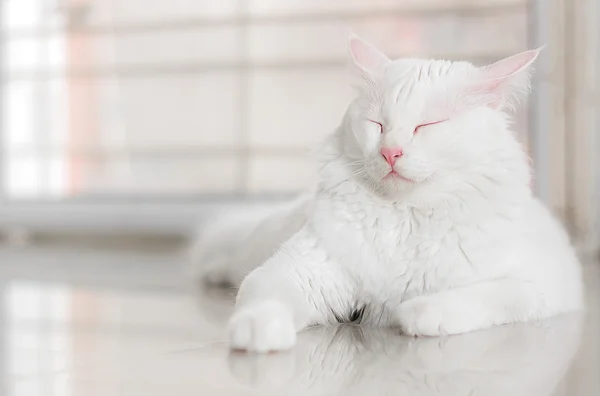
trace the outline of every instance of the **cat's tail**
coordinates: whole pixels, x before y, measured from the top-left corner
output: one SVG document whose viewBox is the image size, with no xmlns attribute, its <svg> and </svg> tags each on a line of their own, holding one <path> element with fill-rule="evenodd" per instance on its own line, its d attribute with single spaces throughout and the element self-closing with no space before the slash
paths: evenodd
<svg viewBox="0 0 600 396">
<path fill-rule="evenodd" d="M 314 197 L 311 193 L 299 197 L 291 202 L 279 203 L 269 207 L 240 210 L 218 215 L 203 222 L 193 240 L 189 251 L 190 261 L 190 275 L 205 286 L 218 287 L 238 287 L 245 276 L 269 258 L 283 242 L 299 231 L 306 222 L 308 206 Z"/>
</svg>

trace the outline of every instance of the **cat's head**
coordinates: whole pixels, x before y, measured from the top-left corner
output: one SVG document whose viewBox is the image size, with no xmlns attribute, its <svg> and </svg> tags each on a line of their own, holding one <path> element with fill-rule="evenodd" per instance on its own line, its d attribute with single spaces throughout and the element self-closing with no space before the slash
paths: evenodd
<svg viewBox="0 0 600 396">
<path fill-rule="evenodd" d="M 457 190 L 486 188 L 477 184 L 500 185 L 505 182 L 525 185 L 529 183 L 529 172 L 526 158 L 520 145 L 507 127 L 507 116 L 505 109 L 524 97 L 528 91 L 531 66 L 540 50 L 525 51 L 485 67 L 477 67 L 467 62 L 454 62 L 439 60 L 407 59 L 390 60 L 379 50 L 357 37 L 351 37 L 349 43 L 350 55 L 361 77 L 358 97 L 349 107 L 340 130 L 340 151 L 351 176 L 381 196 L 395 198 L 417 190 L 426 190 L 451 193 Z"/>
</svg>

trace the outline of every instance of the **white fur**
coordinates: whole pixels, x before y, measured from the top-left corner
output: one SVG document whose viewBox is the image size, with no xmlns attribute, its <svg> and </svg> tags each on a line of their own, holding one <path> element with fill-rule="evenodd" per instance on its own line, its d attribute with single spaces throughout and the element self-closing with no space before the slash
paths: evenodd
<svg viewBox="0 0 600 396">
<path fill-rule="evenodd" d="M 303 227 L 279 247 L 278 251 L 242 281 L 228 331 L 232 348 L 263 352 L 289 348 L 294 344 L 295 332 L 311 325 L 356 320 L 366 325 L 400 327 L 406 334 L 424 336 L 462 333 L 508 323 L 532 320 L 582 308 L 582 290 L 579 264 L 565 232 L 529 189 L 530 174 L 527 156 L 508 127 L 505 105 L 527 89 L 527 75 L 537 52 L 524 53 L 479 70 L 469 63 L 410 59 L 384 62 L 377 51 L 360 49 L 366 42 L 351 42 L 351 52 L 364 80 L 357 98 L 350 106 L 340 126 L 323 147 L 321 181 L 311 202 L 302 207 L 307 219 L 293 223 Z M 395 176 L 384 178 L 391 169 L 379 152 L 381 146 L 401 146 L 405 154 L 394 164 Z M 251 266 L 255 265 L 251 244 L 242 250 L 248 255 Z M 417 125 L 444 120 L 413 133 Z M 374 60 L 359 59 L 362 55 L 378 57 Z M 383 124 L 383 134 L 372 120 Z"/>
<path fill-rule="evenodd" d="M 305 223 L 307 217 L 306 209 L 312 198 L 313 194 L 307 194 L 299 197 L 291 202 L 280 203 L 267 208 L 242 209 L 224 214 L 218 214 L 204 222 L 191 248 L 191 275 L 209 287 L 238 287 L 244 277 L 270 257 L 282 243 L 296 233 Z"/>
</svg>

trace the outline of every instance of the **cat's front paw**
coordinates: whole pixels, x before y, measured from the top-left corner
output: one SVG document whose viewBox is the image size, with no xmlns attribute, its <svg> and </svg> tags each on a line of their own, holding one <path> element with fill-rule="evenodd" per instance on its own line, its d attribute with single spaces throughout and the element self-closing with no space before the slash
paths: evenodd
<svg viewBox="0 0 600 396">
<path fill-rule="evenodd" d="M 292 312 L 282 303 L 275 301 L 266 301 L 244 307 L 235 313 L 230 320 L 228 332 L 230 345 L 231 349 L 266 353 L 270 351 L 276 351 L 289 349 L 293 347 L 296 341 L 296 332 Z"/>
<path fill-rule="evenodd" d="M 463 333 L 475 330 L 472 326 L 472 321 L 469 317 L 467 312 L 463 312 L 460 307 L 450 307 L 439 299 L 431 298 L 422 296 L 414 298 L 401 304 L 399 308 L 399 320 L 401 328 L 404 334 L 414 336 L 437 336 Z"/>
</svg>

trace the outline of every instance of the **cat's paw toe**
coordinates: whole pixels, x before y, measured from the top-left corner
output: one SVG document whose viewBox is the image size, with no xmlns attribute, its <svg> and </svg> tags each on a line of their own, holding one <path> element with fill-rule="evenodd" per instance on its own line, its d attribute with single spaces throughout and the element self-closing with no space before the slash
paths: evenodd
<svg viewBox="0 0 600 396">
<path fill-rule="evenodd" d="M 454 329 L 455 326 L 445 316 L 444 307 L 426 300 L 427 299 L 418 297 L 401 304 L 399 312 L 399 319 L 401 328 L 404 334 L 414 336 L 437 336 L 455 333 L 457 329 Z"/>
<path fill-rule="evenodd" d="M 292 348 L 296 341 L 296 332 L 292 314 L 286 306 L 276 301 L 269 301 L 246 307 L 235 313 L 230 320 L 229 325 L 229 340 L 231 349 L 267 353 L 265 352 L 284 350 Z"/>
<path fill-rule="evenodd" d="M 416 336 L 437 336 L 441 334 L 441 324 L 439 318 L 436 317 L 434 310 L 431 310 L 424 307 L 419 307 L 411 306 L 401 308 L 400 313 L 400 325 L 403 333 L 407 335 Z"/>
<path fill-rule="evenodd" d="M 426 297 L 417 297 L 400 305 L 399 314 L 399 319 L 401 328 L 404 334 L 415 336 L 436 336 L 458 334 L 476 330 L 473 320 L 472 313 L 463 309 L 459 306 L 450 306 L 442 301 L 432 301 Z"/>
</svg>

